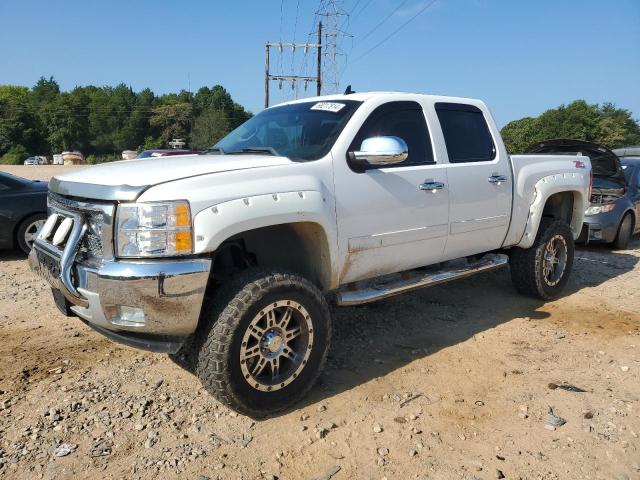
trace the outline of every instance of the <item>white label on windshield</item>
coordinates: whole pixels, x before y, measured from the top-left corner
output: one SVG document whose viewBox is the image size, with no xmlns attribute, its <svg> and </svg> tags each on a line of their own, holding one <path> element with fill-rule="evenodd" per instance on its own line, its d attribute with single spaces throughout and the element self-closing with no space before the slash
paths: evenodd
<svg viewBox="0 0 640 480">
<path fill-rule="evenodd" d="M 340 103 L 326 102 L 320 102 L 311 107 L 311 110 L 317 110 L 333 112 L 335 113 L 340 111 L 341 109 L 345 107 L 345 104 Z"/>
</svg>

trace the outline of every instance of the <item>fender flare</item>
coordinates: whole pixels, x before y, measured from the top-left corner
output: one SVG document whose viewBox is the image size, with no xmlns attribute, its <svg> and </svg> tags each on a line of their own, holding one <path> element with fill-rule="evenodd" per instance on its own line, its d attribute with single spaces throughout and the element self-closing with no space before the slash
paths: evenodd
<svg viewBox="0 0 640 480">
<path fill-rule="evenodd" d="M 578 174 L 564 173 L 551 175 L 544 177 L 537 182 L 534 187 L 534 196 L 530 206 L 526 226 L 522 238 L 515 246 L 522 248 L 530 248 L 534 243 L 543 214 L 545 205 L 549 198 L 554 194 L 567 192 L 573 194 L 574 198 L 572 216 L 570 227 L 574 235 L 574 239 L 578 237 L 581 231 L 584 218 L 584 214 L 586 206 L 586 200 L 583 194 L 582 176 Z"/>
<path fill-rule="evenodd" d="M 213 252 L 225 240 L 244 231 L 275 225 L 302 222 L 311 222 L 320 224 L 327 234 L 327 238 L 330 239 L 330 219 L 326 211 L 326 204 L 321 193 L 317 191 L 297 191 L 290 192 L 256 195 L 232 200 L 213 205 L 199 212 L 194 219 L 194 254 Z"/>
<path fill-rule="evenodd" d="M 194 254 L 212 253 L 225 241 L 234 236 L 251 230 L 284 224 L 307 223 L 317 224 L 323 231 L 326 238 L 329 257 L 328 261 L 332 271 L 337 270 L 333 264 L 337 258 L 337 237 L 334 218 L 328 204 L 320 191 L 311 190 L 256 195 L 234 199 L 216 204 L 202 210 L 194 216 Z"/>
</svg>

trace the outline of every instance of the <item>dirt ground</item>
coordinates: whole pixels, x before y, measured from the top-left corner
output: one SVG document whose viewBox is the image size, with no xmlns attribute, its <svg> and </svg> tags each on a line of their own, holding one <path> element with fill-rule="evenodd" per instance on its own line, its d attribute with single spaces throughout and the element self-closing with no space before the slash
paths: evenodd
<svg viewBox="0 0 640 480">
<path fill-rule="evenodd" d="M 572 278 L 564 297 L 548 304 L 517 295 L 505 269 L 364 306 L 337 309 L 328 366 L 310 395 L 291 410 L 273 418 L 257 422 L 227 410 L 202 389 L 197 379 L 162 355 L 146 353 L 112 343 L 74 319 L 58 314 L 46 284 L 30 273 L 24 256 L 16 252 L 0 252 L 0 478 L 91 479 L 95 478 L 284 479 L 604 479 L 631 480 L 640 478 L 640 243 L 637 239 L 626 252 L 599 247 L 578 248 Z M 567 422 L 554 430 L 545 424 L 550 408 Z M 28 167 L 38 176 L 58 167 Z"/>
<path fill-rule="evenodd" d="M 14 175 L 36 180 L 48 180 L 57 174 L 69 172 L 80 169 L 87 168 L 86 166 L 74 165 L 76 166 L 68 165 L 43 165 L 35 166 L 13 165 L 0 165 L 0 170 Z"/>
</svg>

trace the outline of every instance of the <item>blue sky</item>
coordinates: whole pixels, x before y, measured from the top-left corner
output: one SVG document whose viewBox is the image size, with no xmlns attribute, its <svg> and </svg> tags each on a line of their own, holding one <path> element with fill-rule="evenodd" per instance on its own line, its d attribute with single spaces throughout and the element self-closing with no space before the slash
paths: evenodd
<svg viewBox="0 0 640 480">
<path fill-rule="evenodd" d="M 345 28 L 353 37 L 343 37 L 341 48 L 350 55 L 340 61 L 342 88 L 351 83 L 355 90 L 394 90 L 477 97 L 487 101 L 501 127 L 511 120 L 535 114 L 581 97 L 594 104 L 609 101 L 632 111 L 636 119 L 640 118 L 640 0 L 438 0 L 390 39 L 363 57 L 361 56 L 428 4 L 430 0 L 343 0 L 344 11 L 352 13 Z M 81 84 L 112 85 L 123 82 L 138 90 L 148 87 L 159 93 L 191 88 L 221 83 L 237 101 L 256 113 L 263 105 L 264 41 L 292 41 L 305 42 L 312 29 L 318 0 L 296 0 L 224 1 L 112 0 L 100 2 L 81 0 L 0 0 L 0 84 L 33 85 L 40 76 L 54 76 L 65 90 Z M 292 62 L 291 56 L 272 55 L 273 70 L 285 72 L 293 64 L 298 75 L 303 67 L 302 54 L 299 50 Z M 287 99 L 291 90 L 280 91 L 273 83 L 274 100 Z"/>
</svg>

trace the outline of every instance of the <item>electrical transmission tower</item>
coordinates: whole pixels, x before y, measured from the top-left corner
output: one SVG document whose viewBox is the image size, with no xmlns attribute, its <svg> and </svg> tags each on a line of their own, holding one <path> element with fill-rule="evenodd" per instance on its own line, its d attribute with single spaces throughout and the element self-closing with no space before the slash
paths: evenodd
<svg viewBox="0 0 640 480">
<path fill-rule="evenodd" d="M 289 83 L 296 98 L 297 96 L 297 87 L 301 82 L 306 90 L 309 82 L 316 83 L 316 89 L 318 97 L 321 93 L 322 85 L 322 22 L 318 23 L 318 32 L 317 43 L 297 43 L 267 42 L 265 46 L 265 108 L 269 107 L 270 87 L 270 81 L 277 81 L 281 90 L 283 82 Z M 317 72 L 315 76 L 297 75 L 287 75 L 281 74 L 277 75 L 271 74 L 270 65 L 270 52 L 272 48 L 277 48 L 281 57 L 284 49 L 291 49 L 292 56 L 294 56 L 296 49 L 301 49 L 306 56 L 310 50 L 316 50 L 317 54 Z"/>
<path fill-rule="evenodd" d="M 276 81 L 280 90 L 286 85 L 291 98 L 298 98 L 298 86 L 303 85 L 306 92 L 309 83 L 316 83 L 316 95 L 336 93 L 340 92 L 340 67 L 346 55 L 339 45 L 345 37 L 353 37 L 345 31 L 345 25 L 348 25 L 349 14 L 342 9 L 342 0 L 319 0 L 319 5 L 314 15 L 313 22 L 313 31 L 308 34 L 307 43 L 296 43 L 295 35 L 298 19 L 296 9 L 296 16 L 293 39 L 291 43 L 282 42 L 282 31 L 283 11 L 281 3 L 281 15 L 280 40 L 276 42 L 266 42 L 265 47 L 265 108 L 269 106 L 271 84 Z M 309 74 L 308 66 L 310 54 L 315 54 L 316 59 L 316 75 Z M 304 51 L 300 74 L 296 76 L 296 52 Z M 291 70 L 283 68 L 283 57 L 291 55 Z M 312 43 L 313 37 L 317 38 L 317 43 Z M 273 54 L 278 55 L 274 62 Z"/>
<path fill-rule="evenodd" d="M 344 55 L 339 46 L 340 41 L 349 34 L 342 28 L 343 20 L 348 18 L 348 14 L 342 9 L 342 0 L 321 0 L 319 8 L 315 14 L 324 19 L 324 44 L 323 63 L 322 68 L 324 80 L 323 81 L 324 93 L 339 93 L 340 89 L 340 58 Z"/>
</svg>

